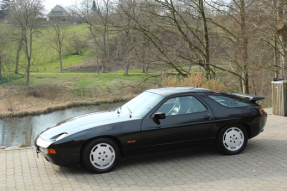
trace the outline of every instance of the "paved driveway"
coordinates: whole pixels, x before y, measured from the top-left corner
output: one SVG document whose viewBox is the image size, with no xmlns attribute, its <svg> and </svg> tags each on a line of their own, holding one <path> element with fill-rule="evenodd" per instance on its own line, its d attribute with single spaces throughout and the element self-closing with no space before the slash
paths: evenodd
<svg viewBox="0 0 287 191">
<path fill-rule="evenodd" d="M 62 190 L 125 190 L 220 190 L 287 190 L 287 117 L 276 116 L 271 114 L 271 109 L 265 109 L 269 114 L 266 128 L 264 132 L 254 139 L 250 140 L 245 150 L 241 154 L 234 156 L 226 156 L 222 155 L 212 148 L 163 153 L 138 157 L 122 159 L 117 168 L 112 172 L 104 174 L 92 174 L 83 167 L 79 166 L 71 168 L 65 168 L 53 165 L 43 160 L 43 158 L 37 158 L 31 148 L 7 151 L 0 151 L 0 190 Z"/>
</svg>

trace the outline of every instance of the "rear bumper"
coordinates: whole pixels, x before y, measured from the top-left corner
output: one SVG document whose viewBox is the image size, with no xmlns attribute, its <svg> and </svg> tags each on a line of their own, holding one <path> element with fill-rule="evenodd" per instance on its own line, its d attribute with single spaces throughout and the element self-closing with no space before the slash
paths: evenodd
<svg viewBox="0 0 287 191">
<path fill-rule="evenodd" d="M 250 138 L 252 138 L 258 135 L 265 130 L 264 129 L 264 128 L 266 124 L 267 120 L 267 115 L 265 112 L 265 114 L 259 117 L 257 122 L 255 127 L 254 125 L 251 129 L 251 131 L 250 134 L 251 132 Z"/>
</svg>

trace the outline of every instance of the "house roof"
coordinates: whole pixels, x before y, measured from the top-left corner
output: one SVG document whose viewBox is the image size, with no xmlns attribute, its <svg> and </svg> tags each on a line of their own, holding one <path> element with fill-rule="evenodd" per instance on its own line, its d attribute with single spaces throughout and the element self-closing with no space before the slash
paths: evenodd
<svg viewBox="0 0 287 191">
<path fill-rule="evenodd" d="M 72 16 L 61 6 L 60 5 L 56 5 L 48 14 L 47 16 L 58 16 L 60 15 L 53 15 L 52 12 L 63 12 L 63 15 L 60 16 Z"/>
</svg>

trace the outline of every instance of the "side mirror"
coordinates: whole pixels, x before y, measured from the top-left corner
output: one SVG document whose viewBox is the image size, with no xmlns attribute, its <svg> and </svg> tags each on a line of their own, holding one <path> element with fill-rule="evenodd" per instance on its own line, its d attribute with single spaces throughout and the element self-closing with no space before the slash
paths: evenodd
<svg viewBox="0 0 287 191">
<path fill-rule="evenodd" d="M 159 125 L 160 123 L 159 119 L 165 119 L 166 117 L 165 113 L 161 112 L 157 112 L 156 114 L 155 112 L 153 119 L 155 123 Z"/>
</svg>

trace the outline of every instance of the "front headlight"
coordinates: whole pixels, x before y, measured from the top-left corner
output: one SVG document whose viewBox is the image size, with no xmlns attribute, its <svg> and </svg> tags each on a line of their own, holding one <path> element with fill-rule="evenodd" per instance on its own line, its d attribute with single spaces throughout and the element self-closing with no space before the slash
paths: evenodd
<svg viewBox="0 0 287 191">
<path fill-rule="evenodd" d="M 39 147 L 39 150 L 44 153 L 45 153 L 49 152 L 47 151 L 48 149 L 47 148 Z"/>
<path fill-rule="evenodd" d="M 56 140 L 57 141 L 67 136 L 67 133 L 65 133 L 61 134 L 58 138 L 57 136 Z"/>
<path fill-rule="evenodd" d="M 40 137 L 38 137 L 36 141 L 36 145 L 44 148 L 48 148 L 52 143 L 53 142 L 47 141 L 45 140 Z"/>
</svg>

